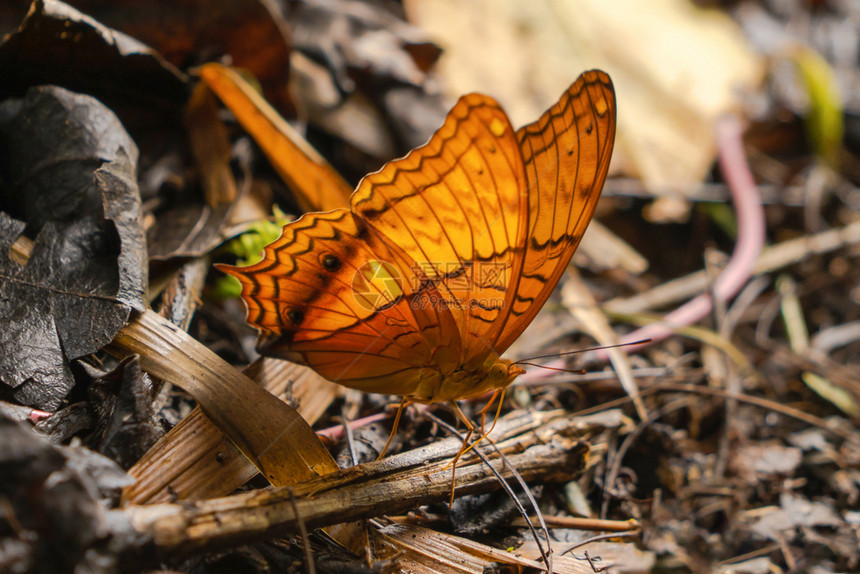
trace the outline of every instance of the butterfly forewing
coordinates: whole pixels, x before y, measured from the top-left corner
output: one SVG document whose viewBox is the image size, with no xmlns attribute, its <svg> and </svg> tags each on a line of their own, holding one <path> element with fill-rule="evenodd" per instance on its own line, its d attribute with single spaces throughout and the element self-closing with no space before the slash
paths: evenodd
<svg viewBox="0 0 860 574">
<path fill-rule="evenodd" d="M 466 365 L 479 364 L 493 351 L 493 344 L 500 334 L 512 294 L 508 287 L 520 271 L 528 198 L 524 192 L 526 181 L 518 141 L 506 115 L 492 98 L 471 94 L 462 98 L 449 114 L 444 124 L 425 145 L 364 178 L 351 199 L 353 210 L 388 243 L 396 246 L 402 264 L 416 268 L 418 275 L 435 287 L 443 300 L 425 299 L 441 313 L 450 313 L 459 327 L 459 335 L 463 343 L 458 363 Z"/>
<path fill-rule="evenodd" d="M 615 98 L 610 77 L 601 71 L 591 71 L 583 74 L 541 118 L 517 131 L 526 172 L 529 203 L 529 223 L 521 275 L 517 276 L 514 299 L 496 347 L 501 352 L 511 345 L 528 325 L 549 297 L 568 264 L 593 214 L 607 174 L 615 136 Z"/>
</svg>

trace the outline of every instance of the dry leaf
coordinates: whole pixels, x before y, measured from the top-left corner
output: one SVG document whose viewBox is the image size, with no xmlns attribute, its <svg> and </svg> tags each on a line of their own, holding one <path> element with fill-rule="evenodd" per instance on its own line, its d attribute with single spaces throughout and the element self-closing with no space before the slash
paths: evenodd
<svg viewBox="0 0 860 574">
<path fill-rule="evenodd" d="M 712 135 L 715 118 L 738 107 L 740 92 L 752 89 L 763 73 L 762 61 L 746 43 L 738 26 L 721 12 L 701 9 L 686 0 L 625 0 L 608 3 L 600 0 L 540 0 L 526 3 L 516 0 L 487 0 L 465 3 L 448 0 L 409 0 L 404 3 L 411 20 L 426 29 L 446 50 L 440 61 L 451 95 L 475 91 L 492 94 L 503 104 L 515 126 L 536 115 L 583 70 L 600 67 L 612 76 L 619 102 L 617 143 L 613 165 L 639 177 L 651 189 L 683 188 L 702 180 L 713 162 L 715 148 Z"/>
</svg>

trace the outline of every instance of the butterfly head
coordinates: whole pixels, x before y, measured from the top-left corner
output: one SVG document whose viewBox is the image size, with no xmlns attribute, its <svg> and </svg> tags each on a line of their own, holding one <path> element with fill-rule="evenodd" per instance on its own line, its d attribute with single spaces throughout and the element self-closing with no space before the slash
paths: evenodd
<svg viewBox="0 0 860 574">
<path fill-rule="evenodd" d="M 517 377 L 526 372 L 523 368 L 507 359 L 498 359 L 490 366 L 488 374 L 488 379 L 499 383 L 490 388 L 492 390 L 505 388 L 511 384 Z"/>
</svg>

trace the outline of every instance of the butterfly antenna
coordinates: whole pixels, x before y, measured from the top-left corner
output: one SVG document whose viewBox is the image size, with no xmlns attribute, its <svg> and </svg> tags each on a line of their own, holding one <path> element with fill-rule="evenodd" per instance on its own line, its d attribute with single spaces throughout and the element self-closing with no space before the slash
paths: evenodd
<svg viewBox="0 0 860 574">
<path fill-rule="evenodd" d="M 406 407 L 410 406 L 412 402 L 409 398 L 403 397 L 396 413 L 391 432 L 387 441 L 384 447 L 378 456 L 376 460 L 379 460 L 383 458 L 392 442 L 396 434 L 401 417 L 402 414 Z"/>
<path fill-rule="evenodd" d="M 606 350 L 614 348 L 619 348 L 629 346 L 636 346 L 648 343 L 653 340 L 649 338 L 633 342 L 622 343 L 613 345 L 601 346 L 583 349 L 560 353 L 555 353 L 525 358 L 511 363 L 514 365 L 521 364 L 525 364 L 533 366 L 541 366 L 539 365 L 534 365 L 526 362 L 547 358 L 556 358 L 576 354 L 592 351 Z M 556 371 L 560 369 L 552 369 Z"/>
<path fill-rule="evenodd" d="M 559 372 L 568 373 L 579 374 L 583 374 L 587 371 L 582 370 L 566 369 L 548 366 L 537 363 L 521 362 L 520 365 L 530 366 L 532 367 Z"/>
<path fill-rule="evenodd" d="M 544 549 L 542 542 L 535 529 L 533 522 L 507 480 L 503 479 L 499 470 L 491 464 L 485 454 L 476 449 L 475 453 L 487 466 L 497 479 L 501 487 L 508 495 L 514 503 L 530 530 L 541 553 L 542 558 L 547 568 L 547 572 L 553 572 L 552 565 L 551 548 Z M 510 471 L 512 476 L 520 486 L 539 520 L 545 540 L 549 540 L 549 532 L 542 513 L 536 501 L 521 475 L 498 448 L 491 438 L 487 437 L 487 441 L 496 452 L 500 459 Z M 429 412 L 423 412 L 425 417 L 446 429 L 455 436 L 459 435 L 458 430 Z"/>
</svg>

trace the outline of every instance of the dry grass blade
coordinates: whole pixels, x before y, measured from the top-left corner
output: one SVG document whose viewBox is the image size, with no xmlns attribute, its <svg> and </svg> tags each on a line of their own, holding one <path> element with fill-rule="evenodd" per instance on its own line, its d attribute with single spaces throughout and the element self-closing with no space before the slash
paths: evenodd
<svg viewBox="0 0 860 574">
<path fill-rule="evenodd" d="M 597 303 L 592 295 L 583 283 L 579 274 L 575 269 L 568 269 L 568 276 L 571 280 L 566 283 L 562 290 L 562 296 L 565 304 L 573 315 L 583 324 L 584 329 L 596 339 L 600 345 L 607 346 L 617 344 L 618 340 L 606 317 L 598 308 Z M 638 388 L 633 377 L 629 359 L 621 348 L 611 348 L 606 351 L 623 387 L 631 398 L 641 420 L 648 420 L 648 412 L 640 396 Z"/>
<path fill-rule="evenodd" d="M 139 354 L 142 368 L 151 374 L 179 386 L 191 394 L 206 413 L 271 483 L 286 486 L 337 469 L 335 462 L 305 420 L 290 406 L 282 402 L 185 333 L 150 310 L 134 315 L 131 321 L 120 332 L 110 346 L 112 351 L 120 355 Z"/>
<path fill-rule="evenodd" d="M 583 237 L 578 253 L 574 255 L 574 263 L 582 253 L 590 259 L 590 268 L 598 268 L 602 270 L 615 269 L 622 269 L 633 275 L 640 275 L 648 269 L 649 262 L 628 243 L 596 219 L 593 219 L 589 225 L 588 231 Z"/>
<path fill-rule="evenodd" d="M 782 345 L 771 343 L 768 348 L 777 364 L 790 365 L 800 370 L 809 372 L 828 379 L 832 384 L 848 393 L 853 401 L 860 402 L 860 377 L 855 369 L 835 362 L 825 356 L 801 355 Z"/>
<path fill-rule="evenodd" d="M 155 445 L 128 471 L 137 481 L 123 491 L 123 503 L 142 504 L 188 499 L 212 498 L 230 493 L 255 475 L 258 471 L 224 434 L 197 406 L 193 411 Z M 275 396 L 280 396 L 289 386 L 289 395 L 299 414 L 311 425 L 322 414 L 339 391 L 338 387 L 307 368 L 284 361 L 262 358 L 248 366 L 243 372 Z"/>
<path fill-rule="evenodd" d="M 518 551 L 507 551 L 457 536 L 438 532 L 418 526 L 406 524 L 392 524 L 374 531 L 373 538 L 377 558 L 383 560 L 389 559 L 395 562 L 400 570 L 418 573 L 469 573 L 480 574 L 484 572 L 488 563 L 514 566 L 520 569 L 527 568 L 542 570 L 546 567 L 529 553 Z M 557 574 L 593 574 L 593 570 L 587 562 L 568 556 L 564 557 L 556 556 L 553 563 L 553 572 Z"/>
<path fill-rule="evenodd" d="M 235 71 L 219 64 L 211 63 L 203 66 L 199 71 L 202 80 L 233 113 L 242 125 L 260 146 L 280 176 L 290 186 L 302 208 L 310 211 L 334 209 L 348 205 L 349 198 L 353 190 L 333 168 Z"/>
</svg>

